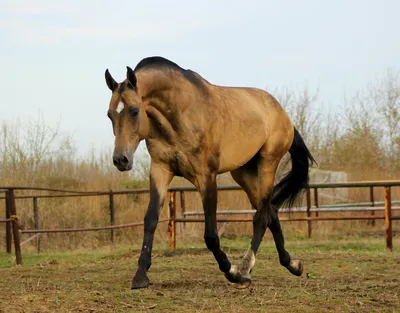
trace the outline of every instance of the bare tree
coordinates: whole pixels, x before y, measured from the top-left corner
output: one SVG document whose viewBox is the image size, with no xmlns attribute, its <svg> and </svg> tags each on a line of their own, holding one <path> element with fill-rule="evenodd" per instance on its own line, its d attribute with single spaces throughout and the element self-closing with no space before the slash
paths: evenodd
<svg viewBox="0 0 400 313">
<path fill-rule="evenodd" d="M 13 123 L 2 122 L 0 133 L 0 154 L 2 162 L 2 166 L 0 176 L 4 178 L 6 176 L 10 179 L 16 179 L 17 175 L 25 184 L 32 184 L 37 176 L 36 175 L 42 166 L 56 157 L 69 155 L 73 159 L 74 150 L 71 138 L 60 134 L 60 122 L 58 121 L 55 127 L 51 127 L 45 124 L 44 117 L 40 114 L 36 120 L 31 120 L 23 124 L 18 120 Z"/>
<path fill-rule="evenodd" d="M 314 93 L 309 92 L 309 87 L 305 86 L 301 89 L 293 90 L 286 86 L 285 87 L 276 89 L 273 94 L 287 112 L 292 121 L 293 125 L 297 128 L 313 155 L 318 160 L 320 157 L 320 153 L 327 139 L 326 134 L 323 132 L 324 128 L 324 122 L 321 110 L 321 105 L 318 101 L 318 90 Z M 276 180 L 278 181 L 290 167 L 289 155 L 287 155 L 283 158 L 279 167 Z"/>
<path fill-rule="evenodd" d="M 379 79 L 375 85 L 371 86 L 371 96 L 375 111 L 379 119 L 379 123 L 383 138 L 382 142 L 384 151 L 385 151 L 388 158 L 389 168 L 391 170 L 398 169 L 400 162 L 399 153 L 400 155 L 400 74 L 398 70 L 388 70 L 383 78 Z"/>
<path fill-rule="evenodd" d="M 274 95 L 288 113 L 293 123 L 309 146 L 311 150 L 318 150 L 321 140 L 320 135 L 323 122 L 320 108 L 321 106 L 318 102 L 318 90 L 314 93 L 310 92 L 308 87 L 304 86 L 301 90 L 291 90 L 287 87 L 275 90 Z"/>
</svg>

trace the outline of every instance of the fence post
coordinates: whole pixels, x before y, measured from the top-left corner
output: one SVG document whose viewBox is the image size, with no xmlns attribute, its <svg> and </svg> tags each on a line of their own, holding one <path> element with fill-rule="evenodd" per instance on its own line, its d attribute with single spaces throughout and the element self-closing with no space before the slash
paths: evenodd
<svg viewBox="0 0 400 313">
<path fill-rule="evenodd" d="M 307 217 L 310 217 L 311 215 L 311 210 L 310 212 L 311 206 L 311 199 L 310 188 L 308 187 L 307 186 L 306 195 L 307 209 L 306 214 L 307 212 Z M 308 225 L 308 238 L 311 238 L 312 232 L 312 225 L 310 220 L 307 221 Z"/>
<path fill-rule="evenodd" d="M 392 231 L 391 210 L 391 191 L 390 187 L 385 186 L 387 187 L 384 187 L 385 191 L 385 221 L 386 241 L 386 247 L 387 251 L 392 251 L 393 247 L 392 238 Z"/>
<path fill-rule="evenodd" d="M 110 220 L 110 225 L 115 225 L 115 214 L 114 197 L 113 190 L 110 190 L 109 198 L 109 202 Z M 114 229 L 111 229 L 110 238 L 112 243 L 114 243 L 115 235 Z"/>
<path fill-rule="evenodd" d="M 314 203 L 316 208 L 319 208 L 318 193 L 318 189 L 316 188 L 314 188 Z M 317 217 L 319 216 L 319 212 L 315 212 L 315 216 Z"/>
<path fill-rule="evenodd" d="M 181 213 L 183 218 L 185 218 L 185 214 L 184 216 L 185 210 L 185 196 L 184 191 L 181 191 L 180 193 L 180 197 Z M 185 231 L 186 227 L 186 222 L 183 222 L 183 228 Z"/>
<path fill-rule="evenodd" d="M 176 246 L 176 237 L 175 218 L 176 213 L 175 206 L 175 191 L 171 191 L 173 192 L 170 192 L 169 209 L 170 217 L 169 227 L 170 237 L 170 248 L 174 250 L 175 250 Z"/>
<path fill-rule="evenodd" d="M 22 260 L 21 249 L 20 241 L 19 224 L 17 215 L 16 211 L 16 207 L 14 191 L 13 189 L 9 189 L 7 193 L 8 193 L 9 208 L 10 208 L 12 223 L 14 242 L 16 258 L 16 262 L 19 266 L 20 265 L 22 264 Z"/>
<path fill-rule="evenodd" d="M 12 251 L 12 230 L 11 232 L 12 226 L 12 222 L 6 222 L 6 249 L 7 253 L 11 253 Z M 6 219 L 10 219 L 11 218 L 10 203 L 9 199 L 8 190 L 5 194 L 5 213 Z"/>
<path fill-rule="evenodd" d="M 371 206 L 373 207 L 375 206 L 374 201 L 374 191 L 373 186 L 370 186 L 370 196 Z M 374 226 L 375 226 L 375 219 L 371 220 L 371 225 Z M 375 211 L 373 211 L 375 210 L 371 211 L 371 216 L 374 216 L 375 215 Z"/>
<path fill-rule="evenodd" d="M 38 201 L 37 197 L 34 197 L 33 200 L 34 219 L 34 229 L 37 230 L 39 229 L 39 216 L 38 205 Z M 40 244 L 40 234 L 37 235 L 39 235 L 36 240 L 36 243 L 37 253 L 40 253 L 41 249 Z"/>
</svg>

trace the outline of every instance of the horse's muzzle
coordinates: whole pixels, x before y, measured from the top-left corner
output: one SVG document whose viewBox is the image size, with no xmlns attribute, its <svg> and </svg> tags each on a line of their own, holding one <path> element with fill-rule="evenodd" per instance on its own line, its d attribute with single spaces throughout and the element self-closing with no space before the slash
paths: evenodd
<svg viewBox="0 0 400 313">
<path fill-rule="evenodd" d="M 126 156 L 122 155 L 123 156 L 114 156 L 113 158 L 113 162 L 114 166 L 116 166 L 119 171 L 128 171 L 132 169 L 132 164 Z"/>
</svg>

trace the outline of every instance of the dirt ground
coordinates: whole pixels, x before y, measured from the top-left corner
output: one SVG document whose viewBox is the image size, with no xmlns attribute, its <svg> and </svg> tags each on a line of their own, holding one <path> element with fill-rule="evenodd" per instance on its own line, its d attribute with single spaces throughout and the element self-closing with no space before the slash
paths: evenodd
<svg viewBox="0 0 400 313">
<path fill-rule="evenodd" d="M 304 267 L 303 277 L 294 277 L 284 268 L 280 266 L 273 243 L 264 243 L 257 257 L 256 265 L 252 273 L 253 283 L 248 289 L 238 290 L 225 280 L 210 252 L 203 248 L 201 243 L 172 252 L 166 249 L 155 248 L 153 262 L 149 275 L 152 284 L 148 289 L 130 290 L 130 281 L 136 269 L 138 249 L 120 249 L 74 253 L 24 254 L 24 266 L 13 266 L 11 256 L 0 254 L 0 312 L 275 312 L 400 312 L 400 253 L 385 251 L 382 239 L 356 239 L 324 242 L 312 241 L 288 242 L 287 247 L 294 257 L 302 260 Z M 247 246 L 247 240 L 222 240 L 225 251 L 233 262 L 238 264 Z M 400 240 L 395 240 L 394 246 L 400 247 Z"/>
</svg>

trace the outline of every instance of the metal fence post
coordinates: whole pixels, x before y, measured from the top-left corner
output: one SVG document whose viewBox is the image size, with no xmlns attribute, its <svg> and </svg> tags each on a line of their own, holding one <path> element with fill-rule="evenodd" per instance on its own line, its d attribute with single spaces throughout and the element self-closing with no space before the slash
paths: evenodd
<svg viewBox="0 0 400 313">
<path fill-rule="evenodd" d="M 185 195 L 184 191 L 181 191 L 180 194 L 180 199 L 181 213 L 183 218 L 185 218 L 185 215 L 184 215 L 186 207 L 185 206 Z M 185 231 L 186 227 L 186 223 L 184 222 L 183 222 L 183 228 Z"/>
<path fill-rule="evenodd" d="M 33 200 L 34 219 L 34 229 L 37 230 L 39 229 L 39 216 L 38 201 L 37 197 L 34 197 Z M 37 254 L 38 252 L 39 254 L 41 250 L 40 241 L 40 234 L 38 234 L 36 241 Z"/>
<path fill-rule="evenodd" d="M 318 190 L 317 188 L 314 188 L 314 204 L 316 208 L 319 208 Z M 319 212 L 315 212 L 315 216 L 317 217 L 319 216 Z"/>
<path fill-rule="evenodd" d="M 22 264 L 22 260 L 21 249 L 20 241 L 19 224 L 17 215 L 16 211 L 16 207 L 14 191 L 13 189 L 9 189 L 7 193 L 8 193 L 9 208 L 10 208 L 12 223 L 13 234 L 15 250 L 16 258 L 16 262 L 19 266 L 20 265 Z"/>
<path fill-rule="evenodd" d="M 7 253 L 11 253 L 12 251 L 12 222 L 6 222 L 6 251 Z M 10 204 L 8 190 L 5 194 L 5 213 L 6 219 L 10 219 L 11 217 Z"/>
<path fill-rule="evenodd" d="M 375 206 L 374 199 L 374 189 L 372 185 L 370 188 L 370 196 L 371 206 L 373 207 Z M 375 226 L 375 219 L 371 220 L 371 225 L 374 226 Z M 375 215 L 375 211 L 371 211 L 371 215 L 373 216 Z"/>
<path fill-rule="evenodd" d="M 110 225 L 115 225 L 115 214 L 114 197 L 113 190 L 110 190 L 109 198 L 109 202 L 110 220 Z M 114 229 L 111 229 L 110 232 L 111 232 L 110 235 L 111 242 L 114 243 L 115 237 L 115 233 Z"/>
<path fill-rule="evenodd" d="M 307 212 L 307 217 L 311 217 L 311 210 L 310 212 L 311 206 L 311 199 L 310 188 L 307 187 L 306 194 L 307 209 L 306 214 Z M 308 225 L 308 238 L 311 238 L 312 232 L 312 225 L 310 220 L 307 221 Z"/>
<path fill-rule="evenodd" d="M 385 221 L 386 241 L 386 247 L 387 251 L 392 251 L 393 247 L 392 238 L 392 230 L 391 209 L 391 191 L 390 187 L 384 187 L 385 191 Z"/>
<path fill-rule="evenodd" d="M 174 250 L 175 250 L 176 246 L 176 234 L 175 219 L 176 215 L 175 204 L 175 191 L 171 191 L 173 192 L 170 192 L 169 209 L 170 217 L 169 227 L 170 237 L 170 248 Z"/>
</svg>

